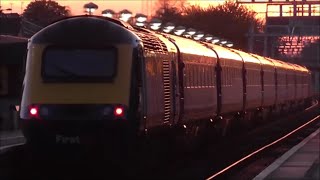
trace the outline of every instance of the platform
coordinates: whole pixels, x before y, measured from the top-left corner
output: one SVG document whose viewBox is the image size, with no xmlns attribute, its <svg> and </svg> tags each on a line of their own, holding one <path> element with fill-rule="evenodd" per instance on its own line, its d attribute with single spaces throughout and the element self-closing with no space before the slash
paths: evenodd
<svg viewBox="0 0 320 180">
<path fill-rule="evenodd" d="M 278 159 L 259 174 L 253 180 L 272 179 L 289 180 L 297 179 L 301 180 L 302 179 L 309 179 L 320 180 L 320 166 L 319 162 L 320 152 L 320 129 L 319 129 L 313 133 L 297 145 L 295 146 Z"/>
<path fill-rule="evenodd" d="M 25 143 L 25 139 L 21 131 L 17 130 L 18 131 L 0 131 L 0 152 L 5 149 L 9 148 L 13 146 L 20 145 Z"/>
</svg>

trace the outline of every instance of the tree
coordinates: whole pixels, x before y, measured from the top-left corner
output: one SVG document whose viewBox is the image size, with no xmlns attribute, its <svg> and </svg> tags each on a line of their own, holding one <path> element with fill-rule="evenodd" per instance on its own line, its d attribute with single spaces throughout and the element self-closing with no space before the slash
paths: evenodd
<svg viewBox="0 0 320 180">
<path fill-rule="evenodd" d="M 28 4 L 22 16 L 27 20 L 39 26 L 43 26 L 43 27 L 48 25 L 54 21 L 66 17 L 70 15 L 70 11 L 64 6 L 59 5 L 57 2 L 49 0 L 35 0 Z"/>
<path fill-rule="evenodd" d="M 155 7 L 156 9 L 161 11 L 162 9 L 162 11 L 166 9 L 175 9 L 179 11 L 183 10 L 187 5 L 188 5 L 187 0 L 157 0 L 155 3 Z"/>
<path fill-rule="evenodd" d="M 186 10 L 186 22 L 195 24 L 194 27 L 195 27 L 219 37 L 227 39 L 234 42 L 235 46 L 244 50 L 247 48 L 247 34 L 252 25 L 255 32 L 262 30 L 262 22 L 255 18 L 256 14 L 255 12 L 250 10 L 244 6 L 234 2 L 228 1 L 223 4 L 219 5 L 215 7 L 211 6 L 205 10 L 201 8 L 190 8 Z"/>
<path fill-rule="evenodd" d="M 181 14 L 187 5 L 187 1 L 185 0 L 158 0 L 155 5 L 156 9 L 156 13 L 155 17 L 159 18 L 160 19 L 164 22 L 168 22 L 174 20 L 180 19 L 181 15 Z"/>
</svg>

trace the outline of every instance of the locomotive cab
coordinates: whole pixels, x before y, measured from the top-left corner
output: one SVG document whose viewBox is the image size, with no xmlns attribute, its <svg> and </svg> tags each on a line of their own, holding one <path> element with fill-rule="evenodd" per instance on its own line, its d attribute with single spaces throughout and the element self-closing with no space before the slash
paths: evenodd
<svg viewBox="0 0 320 180">
<path fill-rule="evenodd" d="M 139 97 L 138 78 L 140 74 L 138 71 L 139 57 L 140 40 L 136 36 L 115 20 L 89 16 L 79 16 L 65 19 L 57 22 L 43 29 L 31 38 L 29 44 L 20 110 L 20 117 L 24 134 L 28 143 L 42 144 L 49 142 L 56 144 L 91 144 L 99 141 L 100 136 L 106 141 L 105 137 L 115 138 L 129 133 L 137 131 L 139 124 L 137 114 Z"/>
</svg>

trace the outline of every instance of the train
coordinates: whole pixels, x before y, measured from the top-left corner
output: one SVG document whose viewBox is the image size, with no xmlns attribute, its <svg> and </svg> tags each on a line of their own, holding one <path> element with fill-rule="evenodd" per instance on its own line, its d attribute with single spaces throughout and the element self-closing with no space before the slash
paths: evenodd
<svg viewBox="0 0 320 180">
<path fill-rule="evenodd" d="M 173 139 L 177 137 L 192 140 L 215 134 L 226 136 L 233 124 L 237 124 L 236 128 L 253 127 L 256 121 L 271 121 L 272 114 L 286 112 L 310 105 L 314 96 L 311 73 L 306 67 L 239 50 L 189 38 L 133 26 L 125 22 L 112 18 L 88 15 L 69 17 L 51 24 L 34 35 L 29 39 L 20 107 L 20 118 L 23 132 L 28 144 L 83 144 L 106 143 L 112 146 L 117 142 L 137 142 L 143 137 L 167 137 Z"/>
</svg>

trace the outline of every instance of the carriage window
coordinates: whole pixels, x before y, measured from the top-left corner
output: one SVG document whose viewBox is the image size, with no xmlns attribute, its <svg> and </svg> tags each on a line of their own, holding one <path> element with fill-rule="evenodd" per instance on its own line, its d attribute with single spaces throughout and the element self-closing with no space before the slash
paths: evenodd
<svg viewBox="0 0 320 180">
<path fill-rule="evenodd" d="M 205 87 L 208 87 L 209 86 L 208 75 L 209 71 L 209 67 L 208 66 L 204 66 L 204 77 Z"/>
<path fill-rule="evenodd" d="M 185 64 L 185 72 L 184 70 L 185 74 L 185 80 L 186 84 L 185 82 L 185 87 L 190 87 L 190 71 L 189 64 Z"/>
<path fill-rule="evenodd" d="M 196 64 L 196 69 L 197 81 L 197 85 L 196 83 L 197 89 L 200 85 L 201 83 L 200 74 L 201 76 L 200 72 L 200 68 L 198 64 Z"/>
<path fill-rule="evenodd" d="M 206 85 L 206 79 L 204 78 L 206 78 L 205 74 L 206 76 L 205 71 L 206 73 L 205 68 L 207 68 L 203 65 L 201 65 L 202 79 L 202 87 L 205 87 Z"/>
<path fill-rule="evenodd" d="M 65 81 L 85 82 L 98 81 L 102 81 L 111 80 L 115 76 L 117 59 L 116 49 L 72 49 L 52 48 L 48 48 L 43 56 L 42 69 L 42 75 L 44 80 Z"/>
<path fill-rule="evenodd" d="M 194 70 L 193 68 L 194 72 L 193 70 L 194 74 L 194 87 L 197 87 L 198 85 L 198 79 L 197 66 L 195 63 L 193 66 Z"/>
</svg>

